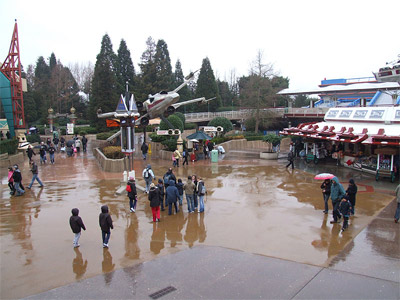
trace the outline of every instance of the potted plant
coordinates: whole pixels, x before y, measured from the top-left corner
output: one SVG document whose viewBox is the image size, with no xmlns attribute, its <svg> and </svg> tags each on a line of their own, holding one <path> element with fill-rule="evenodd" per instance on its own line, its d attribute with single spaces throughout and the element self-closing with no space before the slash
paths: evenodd
<svg viewBox="0 0 400 300">
<path fill-rule="evenodd" d="M 260 153 L 260 158 L 265 159 L 278 159 L 279 151 L 276 151 L 276 146 L 278 146 L 279 145 L 282 138 L 282 137 L 279 136 L 274 134 L 268 134 L 263 137 L 263 141 L 267 143 L 267 150 Z"/>
</svg>

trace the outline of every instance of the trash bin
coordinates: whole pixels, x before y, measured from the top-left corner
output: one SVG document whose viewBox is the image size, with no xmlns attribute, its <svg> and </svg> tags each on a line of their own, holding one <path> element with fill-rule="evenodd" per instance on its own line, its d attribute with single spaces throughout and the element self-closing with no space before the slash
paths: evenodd
<svg viewBox="0 0 400 300">
<path fill-rule="evenodd" d="M 218 150 L 212 150 L 211 153 L 211 162 L 218 162 Z"/>
</svg>

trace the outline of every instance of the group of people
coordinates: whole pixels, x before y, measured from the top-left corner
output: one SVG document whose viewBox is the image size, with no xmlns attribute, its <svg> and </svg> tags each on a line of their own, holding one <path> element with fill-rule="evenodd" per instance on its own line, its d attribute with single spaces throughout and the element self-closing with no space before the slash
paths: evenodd
<svg viewBox="0 0 400 300">
<path fill-rule="evenodd" d="M 349 185 L 346 191 L 343 186 L 339 181 L 339 180 L 336 176 L 331 179 L 325 179 L 320 187 L 322 191 L 323 195 L 324 205 L 324 213 L 328 215 L 329 209 L 329 198 L 331 198 L 333 210 L 333 220 L 329 223 L 338 223 L 343 216 L 343 222 L 342 231 L 345 231 L 348 227 L 348 223 L 349 217 L 355 215 L 356 196 L 358 189 L 353 179 L 349 179 Z"/>
<path fill-rule="evenodd" d="M 175 208 L 175 213 L 179 212 L 178 205 L 183 206 L 183 196 L 185 192 L 187 203 L 187 208 L 189 213 L 193 213 L 197 209 L 199 213 L 204 212 L 204 198 L 206 194 L 206 188 L 203 180 L 195 175 L 189 176 L 187 182 L 183 183 L 181 178 L 177 179 L 173 172 L 172 168 L 169 168 L 162 178 L 158 179 L 157 184 L 153 183 L 156 179 L 156 178 L 150 164 L 148 164 L 142 173 L 142 175 L 145 181 L 145 191 L 148 195 L 153 214 L 153 221 L 156 222 L 160 220 L 160 211 L 164 211 L 167 206 L 168 208 L 168 215 L 171 215 L 173 207 Z M 134 179 L 130 178 L 126 188 L 130 202 L 131 212 L 135 212 L 137 193 Z M 129 190 L 133 191 L 135 192 L 129 192 Z"/>
</svg>

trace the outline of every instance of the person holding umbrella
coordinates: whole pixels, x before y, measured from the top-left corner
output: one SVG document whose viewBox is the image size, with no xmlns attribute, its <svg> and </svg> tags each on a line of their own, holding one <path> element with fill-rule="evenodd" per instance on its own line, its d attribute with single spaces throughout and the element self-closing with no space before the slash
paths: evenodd
<svg viewBox="0 0 400 300">
<path fill-rule="evenodd" d="M 325 208 L 323 212 L 326 214 L 328 214 L 328 203 L 331 192 L 331 180 L 329 179 L 325 179 L 323 183 L 321 184 L 320 188 L 322 189 L 324 204 Z"/>
</svg>

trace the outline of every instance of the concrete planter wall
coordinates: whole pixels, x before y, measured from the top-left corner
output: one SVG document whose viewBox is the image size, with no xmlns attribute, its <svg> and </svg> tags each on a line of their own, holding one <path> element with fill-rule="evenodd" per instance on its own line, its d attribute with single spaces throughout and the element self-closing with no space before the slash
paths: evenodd
<svg viewBox="0 0 400 300">
<path fill-rule="evenodd" d="M 260 159 L 273 160 L 279 159 L 278 158 L 279 152 L 260 152 Z"/>
<path fill-rule="evenodd" d="M 0 160 L 0 167 L 2 168 L 6 168 L 15 164 L 19 164 L 24 162 L 24 153 L 20 152 L 18 153 L 13 155 L 3 154 Z"/>
<path fill-rule="evenodd" d="M 95 156 L 99 163 L 103 171 L 117 173 L 122 172 L 126 170 L 126 166 L 128 166 L 128 160 L 126 157 L 121 159 L 109 159 L 101 152 L 99 148 L 94 148 L 93 151 L 94 156 Z"/>
</svg>

